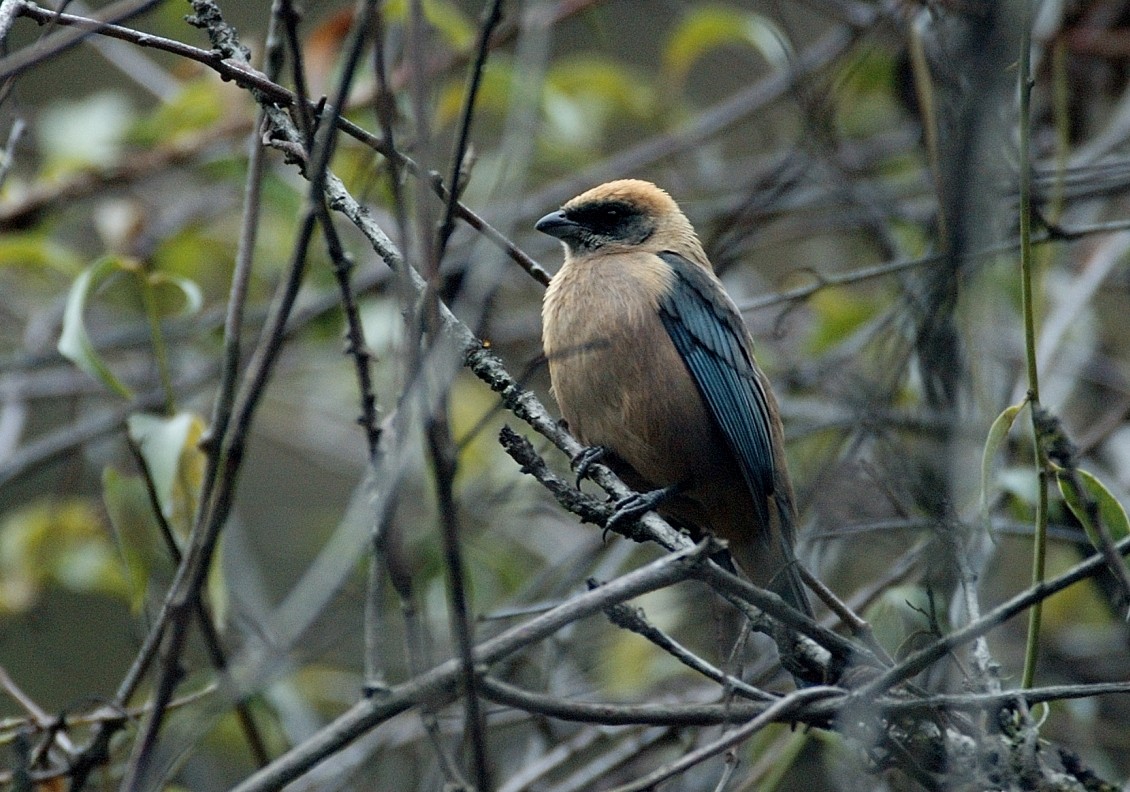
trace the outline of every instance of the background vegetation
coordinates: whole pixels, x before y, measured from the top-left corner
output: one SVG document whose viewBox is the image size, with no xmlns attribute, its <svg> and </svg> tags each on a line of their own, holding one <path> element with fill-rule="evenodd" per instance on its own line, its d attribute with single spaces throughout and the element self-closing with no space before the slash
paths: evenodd
<svg viewBox="0 0 1130 792">
<path fill-rule="evenodd" d="M 1130 490 L 1130 369 L 1127 365 L 1130 5 L 1121 0 L 643 2 L 639 0 L 240 2 L 133 0 L 92 4 L 0 0 L 0 516 L 0 739 L 6 751 L 5 789 L 368 789 L 617 790 L 862 789 L 1114 789 L 1128 777 L 1126 495 Z M 809 625 L 697 557 L 689 542 L 652 514 L 620 536 L 601 532 L 606 496 L 624 490 L 603 468 L 576 490 L 568 461 L 580 448 L 559 424 L 539 356 L 539 296 L 562 254 L 532 223 L 583 188 L 629 175 L 665 186 L 686 210 L 758 341 L 758 356 L 780 395 L 802 516 L 801 557 L 842 603 Z M 737 646 L 736 603 L 748 602 L 807 635 L 818 670 L 799 687 L 779 668 L 774 642 L 756 633 Z"/>
</svg>

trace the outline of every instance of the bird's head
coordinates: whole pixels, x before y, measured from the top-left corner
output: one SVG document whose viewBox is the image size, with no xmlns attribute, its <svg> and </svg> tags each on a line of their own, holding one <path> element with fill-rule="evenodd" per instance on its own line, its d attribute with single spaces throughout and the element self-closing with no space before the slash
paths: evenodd
<svg viewBox="0 0 1130 792">
<path fill-rule="evenodd" d="M 570 255 L 575 258 L 597 253 L 606 254 L 641 250 L 656 253 L 669 250 L 710 267 L 692 226 L 673 199 L 663 190 L 652 183 L 640 180 L 626 179 L 602 184 L 583 193 L 565 203 L 562 208 L 541 218 L 534 228 L 562 241 Z"/>
</svg>

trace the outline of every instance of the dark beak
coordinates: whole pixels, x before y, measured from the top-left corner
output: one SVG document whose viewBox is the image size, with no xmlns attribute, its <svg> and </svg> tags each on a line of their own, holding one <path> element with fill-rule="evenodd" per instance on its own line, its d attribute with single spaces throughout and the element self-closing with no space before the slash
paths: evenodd
<svg viewBox="0 0 1130 792">
<path fill-rule="evenodd" d="M 535 225 L 536 230 L 562 240 L 573 236 L 580 228 L 579 224 L 567 218 L 563 211 L 559 210 L 543 216 Z"/>
</svg>

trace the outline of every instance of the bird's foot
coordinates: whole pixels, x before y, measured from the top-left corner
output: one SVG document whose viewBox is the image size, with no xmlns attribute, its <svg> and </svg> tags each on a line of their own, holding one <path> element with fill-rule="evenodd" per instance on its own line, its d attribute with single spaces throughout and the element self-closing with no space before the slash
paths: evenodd
<svg viewBox="0 0 1130 792">
<path fill-rule="evenodd" d="M 613 530 L 626 523 L 632 522 L 647 512 L 652 511 L 683 489 L 681 485 L 676 484 L 642 493 L 635 493 L 619 500 L 615 504 L 613 514 L 606 523 L 605 530 Z"/>
<path fill-rule="evenodd" d="M 588 446 L 575 456 L 572 461 L 572 465 L 576 473 L 576 484 L 579 489 L 581 482 L 587 475 L 592 465 L 598 463 L 608 455 L 609 450 L 606 446 Z"/>
</svg>

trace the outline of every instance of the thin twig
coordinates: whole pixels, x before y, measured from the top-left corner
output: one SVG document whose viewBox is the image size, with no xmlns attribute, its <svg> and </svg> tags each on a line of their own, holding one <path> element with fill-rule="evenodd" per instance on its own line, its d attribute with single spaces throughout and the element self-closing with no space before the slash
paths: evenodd
<svg viewBox="0 0 1130 792">
<path fill-rule="evenodd" d="M 6 49 L 6 42 L 12 26 L 15 20 L 20 13 L 23 0 L 0 0 L 0 42 L 4 43 Z"/>
<path fill-rule="evenodd" d="M 292 0 L 281 0 L 278 4 L 278 18 L 281 22 L 282 37 L 286 45 L 286 53 L 289 57 L 296 99 L 293 107 L 297 125 L 307 145 L 307 152 L 313 144 L 317 122 L 311 105 L 305 69 L 302 45 L 298 31 L 300 15 Z M 358 26 L 355 20 L 350 31 L 356 30 Z"/>
<path fill-rule="evenodd" d="M 1106 559 L 1100 554 L 1095 554 L 1057 577 L 1036 584 L 1014 596 L 977 620 L 940 638 L 924 648 L 910 655 L 897 665 L 862 687 L 854 694 L 862 699 L 867 700 L 914 676 L 956 648 L 986 633 L 993 628 L 1075 583 L 1093 576 L 1106 567 Z M 1116 549 L 1120 555 L 1126 555 L 1130 550 L 1130 536 L 1117 543 Z"/>
<path fill-rule="evenodd" d="M 472 772 L 476 790 L 493 789 L 486 747 L 486 727 L 477 673 L 474 664 L 474 625 L 470 615 L 471 605 L 461 541 L 460 521 L 454 491 L 458 460 L 449 418 L 450 381 L 427 376 L 425 371 L 424 381 L 436 389 L 426 398 L 436 406 L 425 414 L 425 434 L 435 483 L 448 590 L 450 618 L 456 645 L 461 662 L 465 717 L 465 735 L 470 747 Z M 441 303 L 439 293 L 441 278 L 440 266 L 453 228 L 453 218 L 460 188 L 460 170 L 468 141 L 477 93 L 491 32 L 498 21 L 497 13 L 487 15 L 480 28 L 480 47 L 465 100 L 463 121 L 456 147 L 443 218 L 439 225 L 437 238 L 432 237 L 430 224 L 420 223 L 428 288 L 425 293 L 425 330 L 432 349 L 438 352 L 447 346 L 442 334 Z M 417 1 L 413 5 L 412 50 L 416 74 L 423 74 L 422 5 Z M 417 141 L 431 141 L 423 110 L 427 87 L 424 82 L 415 79 L 412 86 L 416 105 Z M 422 211 L 426 203 L 419 200 L 420 218 L 432 219 L 431 213 Z"/>
<path fill-rule="evenodd" d="M 112 706 L 103 706 L 93 711 L 79 714 L 64 713 L 56 721 L 60 724 L 72 728 L 76 726 L 92 726 L 101 727 L 112 724 L 115 733 L 131 720 L 135 720 L 144 714 L 149 704 L 135 707 L 123 708 Z M 69 777 L 71 784 L 70 788 L 74 789 L 75 777 L 75 762 L 82 760 L 83 755 L 88 751 L 89 747 L 73 758 L 68 766 L 34 772 L 32 776 L 34 781 L 41 784 L 60 778 Z M 217 692 L 220 686 L 216 683 L 209 683 L 199 690 L 176 698 L 169 706 L 169 710 L 178 710 L 196 704 Z M 40 728 L 39 724 L 35 723 L 29 719 L 7 718 L 0 722 L 0 732 L 26 728 Z M 0 785 L 11 781 L 10 774 L 0 771 Z M 66 735 L 58 734 L 59 741 L 66 739 Z"/>
<path fill-rule="evenodd" d="M 371 369 L 372 354 L 368 346 L 351 282 L 351 273 L 355 264 L 346 252 L 334 225 L 328 207 L 323 199 L 316 204 L 334 274 L 341 294 L 341 303 L 346 322 L 346 353 L 354 361 L 361 404 L 361 413 L 357 420 L 365 432 L 369 463 L 375 460 L 380 439 L 380 421 L 376 408 L 376 398 Z M 363 0 L 359 4 L 349 39 L 346 44 L 346 52 L 351 53 L 349 62 L 358 63 L 369 29 L 369 23 L 375 3 L 370 0 Z M 346 100 L 350 80 L 343 78 L 333 106 L 337 107 Z"/>
<path fill-rule="evenodd" d="M 475 58 L 470 74 L 468 86 L 464 99 L 460 123 L 452 158 L 445 212 L 439 228 L 438 259 L 442 260 L 454 228 L 456 205 L 462 190 L 463 170 L 470 140 L 470 131 L 478 93 L 490 48 L 491 36 L 501 21 L 501 0 L 488 0 L 483 13 L 483 18 L 480 24 Z"/>
<path fill-rule="evenodd" d="M 34 46 L 26 48 L 0 59 L 0 82 L 16 76 L 45 61 L 80 44 L 92 32 L 98 32 L 101 28 L 121 22 L 145 12 L 159 4 L 163 0 L 121 0 L 101 9 L 98 17 L 87 20 L 90 24 L 88 30 L 62 30 L 51 36 L 40 41 Z M 19 13 L 26 16 L 33 7 L 31 3 L 20 3 Z M 53 12 L 45 10 L 48 17 L 53 16 Z"/>
<path fill-rule="evenodd" d="M 817 686 L 794 691 L 768 706 L 763 713 L 746 723 L 726 733 L 720 738 L 684 755 L 678 759 L 633 782 L 614 788 L 613 792 L 642 792 L 701 763 L 706 760 L 741 743 L 765 727 L 806 703 L 823 698 L 840 694 L 837 688 Z"/>
<path fill-rule="evenodd" d="M 285 338 L 285 326 L 292 310 L 305 269 L 306 259 L 316 220 L 316 204 L 321 201 L 326 170 L 333 147 L 333 123 L 327 123 L 313 145 L 308 174 L 310 188 L 287 273 L 279 287 L 271 314 L 251 361 L 247 376 L 236 399 L 229 431 L 221 442 L 219 478 L 208 502 L 198 512 L 183 563 L 179 568 L 157 621 L 150 633 L 161 635 L 163 661 L 154 686 L 153 709 L 144 720 L 125 773 L 122 790 L 133 792 L 143 783 L 165 708 L 172 697 L 181 673 L 180 660 L 186 635 L 191 603 L 199 596 L 221 529 L 230 512 L 235 486 L 252 417 L 260 402 Z M 194 23 L 205 27 L 215 47 L 226 54 L 228 60 L 241 59 L 246 65 L 246 53 L 239 44 L 232 29 L 225 24 L 218 8 L 209 0 L 193 0 Z M 331 116 L 339 111 L 329 108 Z"/>
<path fill-rule="evenodd" d="M 397 486 L 388 488 L 388 497 L 378 502 L 387 504 L 383 512 L 375 510 L 373 526 L 364 624 L 365 632 L 365 665 L 366 685 L 373 689 L 385 686 L 384 665 L 378 658 L 384 634 L 380 624 L 383 618 L 382 597 L 385 572 L 400 598 L 402 613 L 410 600 L 411 577 L 399 570 L 397 561 L 390 549 L 395 538 L 392 516 L 395 510 Z M 375 114 L 383 137 L 391 149 L 396 150 L 394 117 L 395 109 L 388 86 L 387 71 L 384 54 L 386 44 L 382 8 L 376 3 L 371 10 L 372 46 L 373 67 L 377 82 Z M 408 222 L 401 180 L 401 162 L 391 157 L 388 161 L 388 181 L 398 235 L 401 240 L 408 240 Z M 406 285 L 398 291 L 405 315 L 410 309 L 408 301 L 410 290 L 406 277 L 390 267 L 391 271 Z M 396 415 L 400 419 L 403 411 L 397 408 Z M 378 463 L 374 461 L 373 468 L 375 473 Z M 397 432 L 398 439 L 404 433 Z"/>
<path fill-rule="evenodd" d="M 1048 472 L 1043 440 L 1038 428 L 1040 398 L 1036 340 L 1033 283 L 1035 277 L 1031 241 L 1031 175 L 1030 142 L 1031 131 L 1030 102 L 1032 87 L 1031 60 L 1031 36 L 1032 10 L 1026 5 L 1021 20 L 1020 50 L 1018 64 L 1019 117 L 1019 223 L 1022 308 L 1024 326 L 1028 401 L 1032 421 L 1034 444 L 1034 462 L 1037 490 L 1032 565 L 1032 582 L 1037 585 L 1044 579 L 1047 540 L 1048 506 Z M 1038 656 L 1042 609 L 1042 604 L 1037 601 L 1029 612 L 1022 686 L 1029 687 L 1033 684 Z"/>
<path fill-rule="evenodd" d="M 866 644 L 876 657 L 888 666 L 894 665 L 894 661 L 876 639 L 870 624 L 857 614 L 821 581 L 802 565 L 798 563 L 797 568 L 805 585 L 817 595 L 852 633 Z"/>
<path fill-rule="evenodd" d="M 208 66 L 220 76 L 252 91 L 260 102 L 283 108 L 293 107 L 298 101 L 296 94 L 281 86 L 253 67 L 243 58 L 219 49 L 205 50 L 176 41 L 114 25 L 106 25 L 87 18 L 53 12 L 30 5 L 23 5 L 20 13 L 41 23 L 56 22 L 120 39 L 145 47 L 153 47 Z M 411 159 L 382 139 L 339 115 L 331 121 L 338 129 L 391 160 L 414 176 L 424 180 L 441 199 L 446 200 L 449 193 L 438 175 L 427 172 Z M 544 285 L 549 283 L 548 273 L 482 217 L 460 202 L 456 206 L 456 215 L 498 247 L 533 278 Z M 330 119 L 323 119 L 321 123 L 331 123 Z"/>
<path fill-rule="evenodd" d="M 150 509 L 159 527 L 159 532 L 168 553 L 175 566 L 179 566 L 182 561 L 182 553 L 162 508 L 155 483 L 147 461 L 135 441 L 127 437 L 127 444 L 142 475 L 149 500 Z M 221 675 L 226 675 L 228 668 L 228 659 L 208 604 L 203 598 L 198 598 L 195 605 L 197 620 L 209 659 L 214 669 Z M 269 755 L 251 710 L 246 701 L 238 700 L 234 704 L 237 718 L 243 731 L 253 758 L 257 765 L 263 767 L 269 760 Z"/>
<path fill-rule="evenodd" d="M 302 775 L 306 770 L 329 757 L 378 724 L 419 703 L 428 702 L 430 706 L 441 706 L 457 699 L 462 663 L 457 659 L 452 659 L 429 671 L 359 702 L 317 733 L 235 787 L 231 792 L 255 792 L 278 789 Z M 474 652 L 476 665 L 488 666 L 555 633 L 566 625 L 599 612 L 612 603 L 625 601 L 685 579 L 703 559 L 710 546 L 705 544 L 671 554 L 609 582 L 597 589 L 580 594 L 558 607 L 479 644 Z"/>
<path fill-rule="evenodd" d="M 642 704 L 628 704 L 582 701 L 574 697 L 564 697 L 532 692 L 490 676 L 481 679 L 483 694 L 496 703 L 546 717 L 569 722 L 595 724 L 606 726 L 639 725 L 661 725 L 675 727 L 684 727 L 739 723 L 764 715 L 767 710 L 782 699 L 777 698 L 767 701 L 732 700 L 723 702 L 689 703 L 678 701 L 652 701 Z M 838 690 L 840 697 L 847 695 L 846 691 Z"/>
<path fill-rule="evenodd" d="M 616 625 L 642 636 L 686 666 L 733 691 L 740 696 L 756 701 L 772 701 L 778 698 L 722 671 L 689 650 L 665 632 L 648 621 L 643 609 L 625 604 L 617 604 L 606 609 L 606 615 Z"/>
<path fill-rule="evenodd" d="M 7 140 L 0 155 L 0 188 L 2 188 L 14 162 L 15 150 L 26 129 L 26 123 L 22 117 L 17 117 L 12 121 Z M 0 36 L 0 43 L 4 38 Z"/>
<path fill-rule="evenodd" d="M 4 667 L 0 664 L 0 689 L 16 702 L 28 715 L 28 719 L 37 729 L 47 731 L 53 729 L 53 724 L 60 719 L 53 718 L 17 685 Z M 68 754 L 73 755 L 76 747 L 65 732 L 56 730 L 50 742 L 57 740 L 60 747 Z"/>
</svg>

